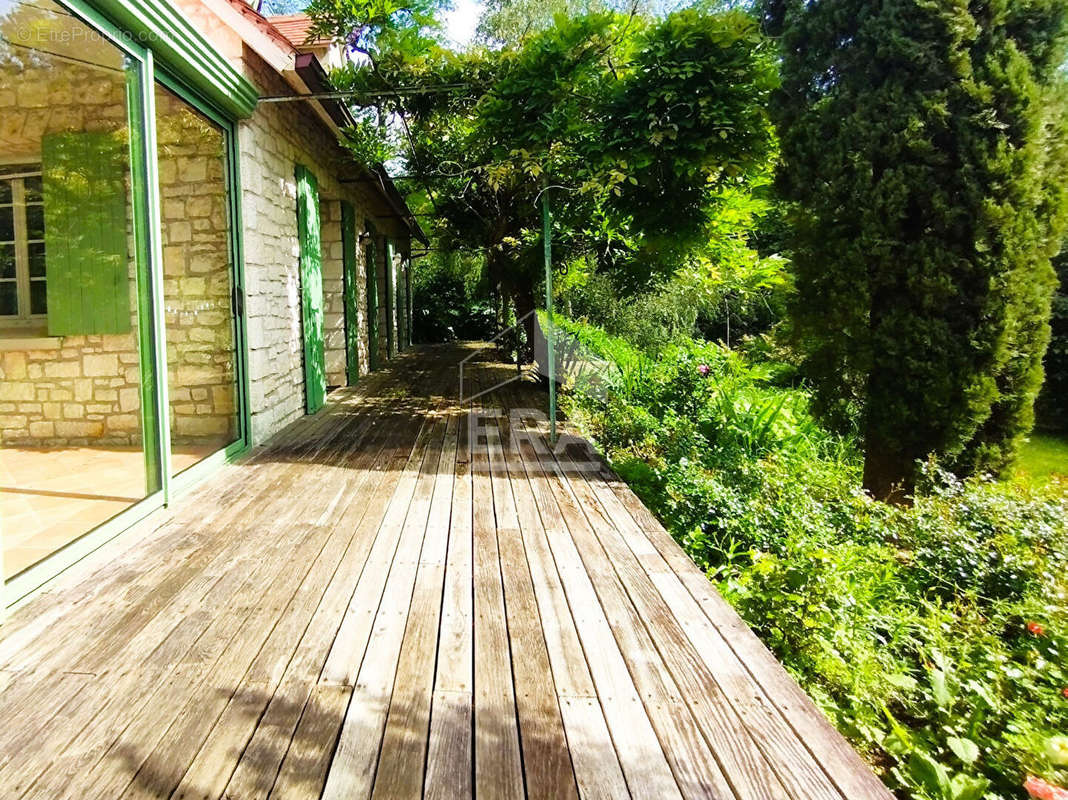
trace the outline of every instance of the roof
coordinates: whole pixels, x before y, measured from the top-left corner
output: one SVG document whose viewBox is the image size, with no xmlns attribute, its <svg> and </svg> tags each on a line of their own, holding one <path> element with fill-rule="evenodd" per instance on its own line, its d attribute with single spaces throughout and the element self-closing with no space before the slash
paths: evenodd
<svg viewBox="0 0 1068 800">
<path fill-rule="evenodd" d="M 295 47 L 312 46 L 328 46 L 332 43 L 330 39 L 326 37 L 309 38 L 309 33 L 314 22 L 306 13 L 282 15 L 270 15 L 265 19 Z"/>
<path fill-rule="evenodd" d="M 238 11 L 261 31 L 283 46 L 291 50 L 295 49 L 295 43 L 282 33 L 274 24 L 243 0 L 228 0 L 230 6 Z"/>
</svg>

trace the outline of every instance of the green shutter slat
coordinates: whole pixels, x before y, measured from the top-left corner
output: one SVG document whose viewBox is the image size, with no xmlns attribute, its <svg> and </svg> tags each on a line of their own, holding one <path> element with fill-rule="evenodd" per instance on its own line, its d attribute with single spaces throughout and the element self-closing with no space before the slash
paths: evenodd
<svg viewBox="0 0 1068 800">
<path fill-rule="evenodd" d="M 97 132 L 69 132 L 45 135 L 42 140 L 42 167 L 44 195 L 48 325 L 50 335 L 126 334 L 131 328 L 127 244 L 127 205 L 125 179 L 127 172 L 126 141 L 119 133 Z"/>
<path fill-rule="evenodd" d="M 341 223 L 345 320 L 345 328 L 347 379 L 349 385 L 357 384 L 359 376 L 359 360 L 358 345 L 359 337 L 358 314 L 358 287 L 357 283 L 356 232 L 354 208 L 347 201 L 341 201 Z"/>
<path fill-rule="evenodd" d="M 125 333 L 130 329 L 128 292 L 125 287 L 128 262 L 126 250 L 125 143 L 112 134 L 96 131 L 47 135 L 42 143 L 42 164 L 45 198 L 47 291 L 49 296 L 49 331 L 54 335 Z M 121 279 L 124 286 L 121 293 L 106 290 Z M 108 236 L 111 229 L 122 232 L 121 240 Z M 119 307 L 122 311 L 122 323 L 117 322 Z"/>
<path fill-rule="evenodd" d="M 321 236 L 317 181 L 314 175 L 304 165 L 296 165 L 298 236 L 300 252 L 300 277 L 301 281 L 306 407 L 308 413 L 316 413 L 325 403 L 326 386 L 325 351 L 323 336 L 323 300 Z"/>
</svg>

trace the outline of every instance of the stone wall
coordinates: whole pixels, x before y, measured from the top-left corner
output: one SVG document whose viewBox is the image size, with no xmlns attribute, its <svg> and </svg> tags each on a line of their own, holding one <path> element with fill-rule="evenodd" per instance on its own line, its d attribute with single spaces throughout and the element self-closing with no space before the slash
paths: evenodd
<svg viewBox="0 0 1068 800">
<path fill-rule="evenodd" d="M 172 443 L 222 446 L 237 439 L 235 337 L 232 306 L 232 288 L 225 164 L 225 134 L 165 89 L 156 88 L 157 140 L 163 227 L 164 297 Z"/>
<path fill-rule="evenodd" d="M 324 301 L 324 342 L 327 386 L 341 386 L 347 384 L 347 358 L 345 321 L 343 261 L 340 201 L 327 198 L 320 198 L 322 265 Z"/>
<path fill-rule="evenodd" d="M 312 109 L 304 104 L 261 104 L 250 119 L 238 124 L 244 233 L 245 281 L 253 442 L 260 442 L 304 412 L 303 352 L 294 173 L 296 163 L 306 164 L 318 177 L 323 225 L 324 312 L 328 382 L 333 385 L 347 382 L 339 202 L 343 198 L 355 207 L 357 234 L 372 220 L 379 233 L 377 252 L 380 364 L 386 361 L 386 324 L 386 300 L 384 235 L 403 242 L 406 232 L 384 204 Z M 234 436 L 233 339 L 219 139 L 203 135 L 203 122 L 161 94 L 158 98 L 166 321 L 173 436 L 176 443 Z M 130 293 L 131 333 L 113 336 L 42 337 L 22 345 L 0 331 L 0 443 L 62 447 L 95 443 L 138 446 L 141 436 L 135 285 L 131 258 Z M 0 77 L 0 101 L 0 156 L 5 160 L 39 161 L 41 136 L 49 132 L 71 130 L 124 130 L 126 123 L 124 76 L 58 62 L 46 68 Z M 364 247 L 356 247 L 360 372 L 366 373 L 369 363 Z M 246 73 L 263 94 L 291 93 L 293 89 L 246 47 L 242 61 Z"/>
<path fill-rule="evenodd" d="M 25 348 L 10 336 L 47 332 L 0 328 L 4 349 L 0 356 L 0 442 L 4 445 L 66 446 L 102 442 L 110 444 L 136 446 L 141 442 L 140 399 L 140 375 L 136 345 L 136 293 L 131 259 L 130 294 L 131 330 L 129 334 L 38 338 Z M 64 62 L 16 70 L 11 64 L 3 66 L 0 85 L 16 87 L 0 93 L 0 158 L 7 162 L 39 165 L 42 136 L 67 130 L 109 132 L 124 137 L 126 125 L 125 85 L 122 73 L 113 73 Z"/>
<path fill-rule="evenodd" d="M 358 234 L 372 218 L 377 229 L 399 237 L 402 229 L 386 217 L 390 210 L 380 207 L 342 148 L 310 107 L 302 103 L 261 104 L 251 118 L 239 124 L 245 234 L 246 287 L 249 339 L 250 400 L 254 441 L 260 442 L 305 412 L 301 305 L 294 172 L 297 163 L 307 166 L 318 180 L 323 244 L 324 320 L 328 384 L 346 384 L 342 266 L 340 242 L 340 199 L 353 204 Z M 245 73 L 264 95 L 293 94 L 293 90 L 254 53 L 246 48 L 242 59 Z M 364 374 L 368 367 L 367 302 L 363 246 L 357 248 L 358 317 L 360 370 Z M 385 362 L 384 246 L 378 247 L 381 364 Z"/>
</svg>

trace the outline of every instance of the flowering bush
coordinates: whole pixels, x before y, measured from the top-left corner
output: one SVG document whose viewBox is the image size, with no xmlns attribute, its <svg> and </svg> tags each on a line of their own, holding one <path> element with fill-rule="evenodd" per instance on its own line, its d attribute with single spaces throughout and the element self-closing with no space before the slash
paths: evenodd
<svg viewBox="0 0 1068 800">
<path fill-rule="evenodd" d="M 1068 771 L 1068 498 L 1054 490 L 1033 491 L 981 479 L 962 482 L 930 463 L 913 507 L 897 508 L 873 501 L 860 490 L 860 457 L 853 442 L 827 433 L 812 420 L 804 390 L 776 385 L 783 371 L 706 342 L 668 346 L 653 360 L 615 340 L 599 355 L 621 366 L 615 389 L 607 394 L 576 387 L 565 403 L 615 467 L 828 715 L 900 797 L 918 800 L 1007 800 L 1026 796 L 1063 799 Z M 595 345 L 603 335 L 586 331 L 584 340 Z M 630 365 L 640 364 L 640 376 L 626 374 Z"/>
</svg>

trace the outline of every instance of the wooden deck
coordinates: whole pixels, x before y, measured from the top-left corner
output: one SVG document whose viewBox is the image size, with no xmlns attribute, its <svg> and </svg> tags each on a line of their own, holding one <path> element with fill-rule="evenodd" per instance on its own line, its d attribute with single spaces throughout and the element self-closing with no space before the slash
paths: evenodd
<svg viewBox="0 0 1068 800">
<path fill-rule="evenodd" d="M 695 798 L 890 798 L 889 794 L 632 494 L 577 443 L 554 458 L 534 429 L 507 412 L 546 403 L 528 384 L 514 384 L 480 398 L 476 416 L 459 410 L 455 400 L 459 346 L 408 353 L 355 389 L 336 391 L 324 412 L 299 421 L 244 462 L 226 468 L 167 512 L 106 547 L 92 572 L 86 564 L 8 618 L 0 639 L 0 798 L 444 798 Z M 514 374 L 506 366 L 481 363 L 470 380 L 486 388 Z"/>
</svg>

